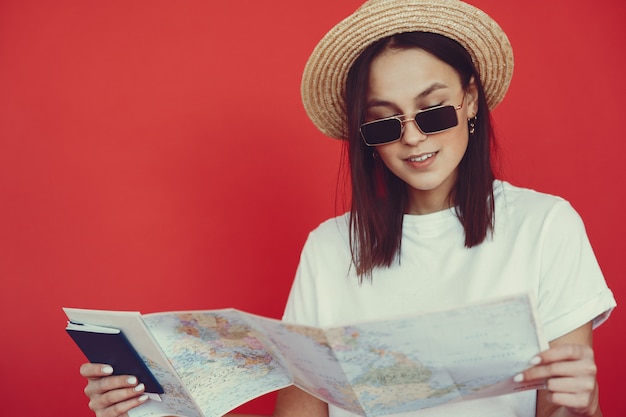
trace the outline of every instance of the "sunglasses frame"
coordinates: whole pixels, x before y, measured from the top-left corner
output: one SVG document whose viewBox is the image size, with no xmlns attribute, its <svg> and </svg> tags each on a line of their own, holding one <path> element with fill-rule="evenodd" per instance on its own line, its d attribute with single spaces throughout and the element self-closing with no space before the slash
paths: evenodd
<svg viewBox="0 0 626 417">
<path fill-rule="evenodd" d="M 420 132 L 426 135 L 430 135 L 440 133 L 450 129 L 458 125 L 458 116 L 457 118 L 457 122 L 454 126 L 436 131 L 430 132 L 424 132 L 416 121 L 417 115 L 449 107 L 452 107 L 455 111 L 460 110 L 463 106 L 465 95 L 464 93 L 460 104 L 456 106 L 452 105 L 440 105 L 417 111 L 412 118 L 402 119 L 403 116 L 392 116 L 385 118 L 375 120 L 361 124 L 359 130 L 361 137 L 366 145 L 370 147 L 379 146 L 399 141 L 403 136 L 405 128 L 405 123 L 413 121 Z M 400 124 L 401 128 L 399 137 L 396 139 L 387 141 L 382 143 L 372 144 L 368 143 L 362 131 L 363 126 L 365 126 L 380 122 L 386 121 L 389 120 L 397 120 Z"/>
</svg>

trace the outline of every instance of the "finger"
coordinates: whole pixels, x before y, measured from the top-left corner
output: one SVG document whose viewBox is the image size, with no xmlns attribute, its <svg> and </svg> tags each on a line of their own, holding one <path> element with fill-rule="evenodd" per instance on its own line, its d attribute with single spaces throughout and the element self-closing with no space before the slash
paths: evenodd
<svg viewBox="0 0 626 417">
<path fill-rule="evenodd" d="M 562 406 L 570 409 L 576 412 L 583 412 L 587 410 L 596 408 L 591 395 L 587 393 L 581 394 L 556 392 L 549 394 L 548 398 L 551 403 L 555 405 Z"/>
<path fill-rule="evenodd" d="M 98 414 L 109 413 L 115 416 L 122 414 L 139 404 L 143 403 L 148 398 L 144 391 L 144 384 L 140 384 L 131 388 L 125 388 L 108 391 L 100 395 L 95 395 L 90 398 L 89 407 Z"/>
<path fill-rule="evenodd" d="M 565 344 L 561 345 L 558 345 L 544 351 L 537 355 L 539 362 L 543 364 L 561 361 L 573 361 L 587 359 L 593 360 L 593 352 L 592 348 L 586 345 L 576 344 Z"/>
<path fill-rule="evenodd" d="M 596 382 L 594 377 L 589 377 L 581 378 L 565 377 L 563 378 L 551 378 L 547 380 L 546 387 L 549 391 L 565 393 L 590 393 L 594 390 Z"/>
<path fill-rule="evenodd" d="M 548 363 L 544 365 L 538 365 L 528 369 L 522 373 L 523 377 L 523 380 L 537 380 L 562 377 L 590 377 L 595 379 L 597 368 L 595 364 L 592 360 L 573 360 L 569 361 L 565 361 Z"/>
<path fill-rule="evenodd" d="M 138 382 L 137 378 L 133 376 L 122 375 L 120 376 L 111 376 L 89 379 L 88 383 L 84 390 L 85 394 L 90 398 L 96 395 L 102 395 L 107 392 L 125 388 L 132 388 L 137 386 Z"/>
<path fill-rule="evenodd" d="M 80 366 L 80 374 L 84 377 L 89 378 L 93 378 L 107 376 L 113 374 L 113 369 L 110 365 L 106 364 L 85 363 Z"/>
<path fill-rule="evenodd" d="M 595 376 L 597 372 L 597 368 L 594 359 L 593 351 L 589 346 L 574 344 L 555 346 L 539 354 L 531 359 L 530 364 L 535 366 L 530 368 L 514 377 L 515 382 L 535 380 L 539 380 L 552 377 L 569 376 Z"/>
<path fill-rule="evenodd" d="M 147 395 L 143 394 L 132 398 L 112 404 L 105 408 L 101 409 L 93 406 L 92 402 L 90 402 L 89 406 L 92 411 L 95 411 L 97 417 L 128 417 L 127 412 L 132 409 L 144 403 L 148 399 Z"/>
</svg>

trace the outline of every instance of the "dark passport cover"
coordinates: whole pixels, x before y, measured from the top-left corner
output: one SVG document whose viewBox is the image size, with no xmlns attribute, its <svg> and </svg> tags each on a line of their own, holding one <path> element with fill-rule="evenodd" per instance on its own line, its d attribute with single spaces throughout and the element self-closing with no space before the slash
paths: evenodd
<svg viewBox="0 0 626 417">
<path fill-rule="evenodd" d="M 115 334 L 93 332 L 89 331 L 66 329 L 69 335 L 79 347 L 91 363 L 97 363 L 108 364 L 112 366 L 114 375 L 132 375 L 136 376 L 139 382 L 144 383 L 145 387 L 145 392 L 149 393 L 162 394 L 164 390 L 136 351 L 121 331 Z"/>
</svg>

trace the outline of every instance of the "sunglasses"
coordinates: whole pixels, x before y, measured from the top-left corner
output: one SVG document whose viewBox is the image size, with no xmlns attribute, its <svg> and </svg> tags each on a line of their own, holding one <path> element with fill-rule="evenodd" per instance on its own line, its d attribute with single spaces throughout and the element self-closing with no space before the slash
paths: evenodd
<svg viewBox="0 0 626 417">
<path fill-rule="evenodd" d="M 377 146 L 393 142 L 399 140 L 403 135 L 405 123 L 414 121 L 419 130 L 424 134 L 432 134 L 439 133 L 452 128 L 458 125 L 458 120 L 456 111 L 462 108 L 463 102 L 457 106 L 449 105 L 442 105 L 418 111 L 413 118 L 403 119 L 399 116 L 394 116 L 365 123 L 361 125 L 360 130 L 362 138 L 367 146 Z"/>
</svg>

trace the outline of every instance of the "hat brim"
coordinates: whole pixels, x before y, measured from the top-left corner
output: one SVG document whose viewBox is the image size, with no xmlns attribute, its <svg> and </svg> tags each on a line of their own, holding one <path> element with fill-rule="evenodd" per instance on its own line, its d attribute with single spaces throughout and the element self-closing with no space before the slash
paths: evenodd
<svg viewBox="0 0 626 417">
<path fill-rule="evenodd" d="M 308 116 L 321 132 L 333 138 L 342 139 L 347 138 L 345 99 L 345 88 L 348 71 L 358 57 L 368 46 L 381 39 L 403 32 L 431 32 L 446 36 L 460 43 L 469 53 L 481 79 L 489 108 L 493 109 L 501 102 L 509 86 L 513 72 L 513 54 L 511 45 L 505 33 L 497 23 L 483 11 L 469 4 L 456 0 L 370 0 L 335 26 L 326 34 L 314 49 L 304 69 L 301 87 L 302 100 Z"/>
</svg>

